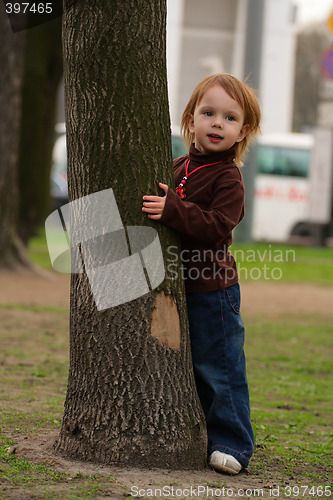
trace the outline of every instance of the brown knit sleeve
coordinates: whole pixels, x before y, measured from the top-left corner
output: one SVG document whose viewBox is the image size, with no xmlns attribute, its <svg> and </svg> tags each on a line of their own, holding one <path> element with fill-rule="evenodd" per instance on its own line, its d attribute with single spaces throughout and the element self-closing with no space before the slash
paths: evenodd
<svg viewBox="0 0 333 500">
<path fill-rule="evenodd" d="M 204 244 L 211 244 L 226 239 L 242 218 L 244 214 L 244 186 L 241 177 L 238 176 L 226 182 L 217 180 L 210 210 L 203 210 L 197 204 L 183 200 L 169 187 L 166 197 L 166 201 L 163 213 L 160 221 L 179 232 Z"/>
</svg>

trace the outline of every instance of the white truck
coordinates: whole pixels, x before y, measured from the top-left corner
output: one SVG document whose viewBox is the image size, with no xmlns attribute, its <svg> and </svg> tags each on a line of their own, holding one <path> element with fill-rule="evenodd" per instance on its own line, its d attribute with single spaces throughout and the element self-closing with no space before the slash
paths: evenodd
<svg viewBox="0 0 333 500">
<path fill-rule="evenodd" d="M 257 241 L 288 242 L 302 241 L 308 243 L 318 245 L 327 244 L 333 235 L 332 198 L 333 174 L 333 133 L 332 129 L 316 128 L 312 134 L 268 134 L 258 138 L 256 146 L 256 161 L 257 171 L 255 181 L 253 216 L 253 239 Z"/>
</svg>

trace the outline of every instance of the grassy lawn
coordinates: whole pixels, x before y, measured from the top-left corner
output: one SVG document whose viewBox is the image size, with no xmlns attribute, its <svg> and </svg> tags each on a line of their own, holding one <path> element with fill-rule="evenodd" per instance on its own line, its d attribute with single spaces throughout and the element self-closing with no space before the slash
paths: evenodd
<svg viewBox="0 0 333 500">
<path fill-rule="evenodd" d="M 313 283 L 328 286 L 333 286 L 333 247 L 328 248 L 312 247 L 292 246 L 280 244 L 260 243 L 234 243 L 230 249 L 237 262 L 238 270 L 241 280 L 248 280 L 252 281 L 261 280 L 277 280 L 286 282 L 301 283 Z M 30 240 L 29 249 L 29 256 L 36 264 L 47 269 L 51 269 L 51 265 L 46 242 L 45 233 L 42 229 L 40 235 Z"/>
<path fill-rule="evenodd" d="M 31 238 L 29 242 L 28 249 L 28 254 L 31 260 L 37 265 L 44 268 L 49 269 L 53 269 L 51 264 L 46 240 L 45 231 L 41 229 L 38 236 Z"/>
<path fill-rule="evenodd" d="M 333 484 L 333 407 L 332 403 L 333 377 L 332 354 L 333 350 L 332 331 L 332 319 L 306 314 L 302 316 L 292 315 L 283 315 L 277 319 L 253 316 L 246 318 L 247 330 L 247 345 L 248 374 L 252 403 L 252 414 L 256 436 L 257 449 L 252 466 L 258 471 L 279 467 L 286 480 L 293 477 L 305 484 Z"/>
<path fill-rule="evenodd" d="M 251 463 L 251 478 L 269 479 L 274 475 L 276 484 L 283 486 L 292 484 L 332 486 L 333 468 L 333 413 L 332 400 L 333 384 L 331 318 L 311 316 L 283 315 L 276 319 L 254 315 L 246 316 L 248 374 L 252 404 L 252 416 L 256 437 L 256 450 Z M 81 473 L 73 478 L 65 471 L 59 472 L 47 463 L 30 461 L 14 454 L 7 454 L 8 448 L 20 440 L 59 430 L 66 388 L 68 367 L 67 313 L 59 311 L 28 310 L 12 307 L 2 309 L 3 317 L 1 332 L 3 355 L 0 365 L 2 411 L 0 420 L 1 434 L 0 463 L 0 484 L 30 488 L 31 496 L 43 493 L 43 498 L 59 498 L 65 494 L 56 490 L 65 485 L 67 489 L 66 498 L 95 498 L 97 493 L 103 495 L 116 480 L 106 475 L 89 475 Z"/>
<path fill-rule="evenodd" d="M 328 286 L 333 286 L 333 248 L 293 246 L 280 244 L 258 243 L 248 243 L 244 244 L 236 243 L 231 246 L 231 252 L 234 256 L 236 260 L 239 273 L 241 279 L 256 281 L 264 279 L 294 283 L 310 283 Z"/>
<path fill-rule="evenodd" d="M 256 450 L 252 460 L 250 478 L 258 478 L 268 485 L 331 487 L 333 497 L 333 413 L 332 316 L 292 313 L 275 315 L 252 312 L 244 317 L 247 327 L 246 351 L 252 410 L 252 416 L 256 439 Z M 77 473 L 73 478 L 68 471 L 61 471 L 41 459 L 28 460 L 18 453 L 10 454 L 7 450 L 19 441 L 59 431 L 66 389 L 68 370 L 68 313 L 67 309 L 40 307 L 29 308 L 13 304 L 0 306 L 2 350 L 0 361 L 0 395 L 2 409 L 0 419 L 0 489 L 6 494 L 12 487 L 25 488 L 26 496 L 16 498 L 101 498 L 117 490 L 108 498 L 129 498 L 129 493 L 117 483 L 117 478 L 108 475 Z M 333 249 L 309 248 L 258 244 L 254 245 L 234 245 L 238 264 L 249 270 L 255 266 L 263 271 L 263 265 L 281 266 L 283 273 L 282 280 L 286 282 L 307 283 L 329 286 L 333 284 Z M 30 256 L 39 265 L 50 267 L 44 236 L 31 240 Z M 319 489 L 303 494 L 294 490 L 289 498 L 326 498 L 331 495 L 320 494 Z M 227 484 L 229 478 L 221 475 L 221 484 Z"/>
</svg>

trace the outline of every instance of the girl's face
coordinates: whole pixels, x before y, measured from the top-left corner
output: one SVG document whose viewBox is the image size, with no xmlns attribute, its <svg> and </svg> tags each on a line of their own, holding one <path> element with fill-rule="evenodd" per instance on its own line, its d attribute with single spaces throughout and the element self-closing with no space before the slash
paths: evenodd
<svg viewBox="0 0 333 500">
<path fill-rule="evenodd" d="M 243 124 L 244 120 L 244 112 L 240 105 L 232 98 L 227 93 L 220 85 L 214 85 L 205 92 L 201 100 L 195 109 L 194 114 L 189 117 L 189 126 L 190 132 L 194 134 L 195 140 L 195 147 L 204 154 L 225 151 L 231 148 L 237 142 L 242 141 L 249 131 L 249 126 Z"/>
</svg>

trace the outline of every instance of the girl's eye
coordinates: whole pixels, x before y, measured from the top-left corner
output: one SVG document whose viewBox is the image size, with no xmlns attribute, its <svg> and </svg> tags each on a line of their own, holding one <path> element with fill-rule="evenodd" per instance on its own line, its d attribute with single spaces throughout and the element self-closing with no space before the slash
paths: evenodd
<svg viewBox="0 0 333 500">
<path fill-rule="evenodd" d="M 235 119 L 232 115 L 228 115 L 230 116 L 227 116 L 227 120 L 230 121 L 234 121 Z"/>
<path fill-rule="evenodd" d="M 205 115 L 211 117 L 209 116 L 213 116 L 213 112 L 209 111 L 205 111 L 204 114 Z"/>
</svg>

